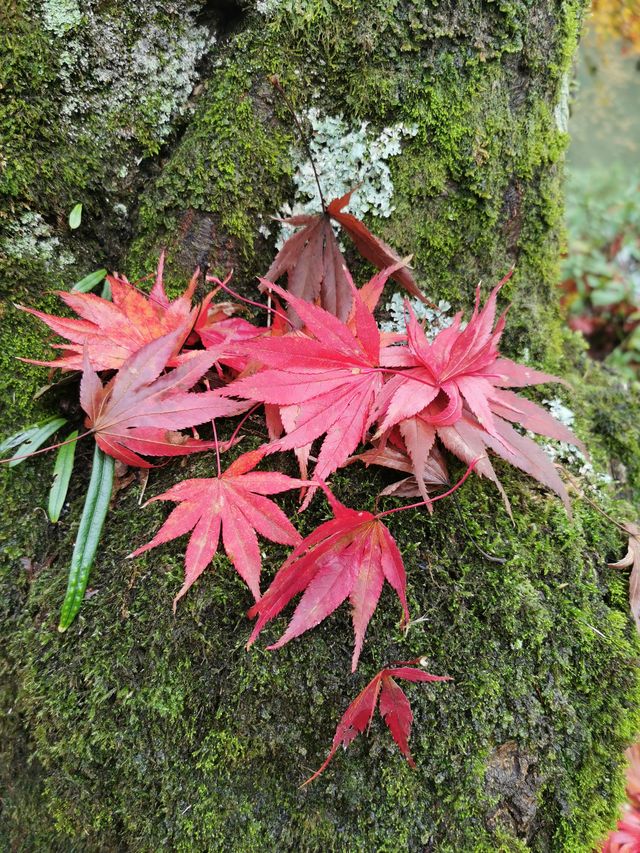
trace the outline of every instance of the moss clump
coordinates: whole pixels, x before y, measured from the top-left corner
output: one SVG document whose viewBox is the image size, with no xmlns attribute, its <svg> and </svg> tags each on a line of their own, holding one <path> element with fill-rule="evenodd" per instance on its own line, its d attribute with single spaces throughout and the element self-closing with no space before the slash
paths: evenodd
<svg viewBox="0 0 640 853">
<path fill-rule="evenodd" d="M 169 241 L 180 244 L 188 240 L 196 244 L 196 250 L 215 263 L 218 272 L 224 272 L 224 262 L 236 254 L 244 263 L 253 258 L 258 219 L 277 209 L 284 199 L 284 190 L 291 172 L 289 149 L 292 139 L 289 131 L 260 115 L 252 96 L 256 89 L 270 101 L 274 96 L 266 80 L 256 80 L 257 70 L 249 64 L 226 62 L 219 70 L 219 78 L 202 97 L 197 114 L 180 145 L 151 190 L 142 198 L 139 235 L 129 255 L 129 262 L 141 272 L 158 253 L 158 245 Z M 194 211 L 211 212 L 211 219 L 205 221 L 205 233 L 191 233 Z M 192 272 L 188 265 L 180 274 Z"/>
<path fill-rule="evenodd" d="M 197 64 L 216 41 L 196 19 L 199 5 L 186 3 L 180 11 L 158 0 L 101 3 L 99 11 L 71 2 L 52 0 L 39 4 L 24 0 L 15 0 L 2 15 L 3 40 L 0 49 L 0 87 L 5 95 L 0 110 L 0 130 L 3 140 L 0 180 L 1 207 L 13 213 L 27 209 L 45 212 L 50 221 L 62 222 L 75 202 L 83 201 L 86 220 L 92 221 L 94 231 L 120 233 L 122 225 L 112 213 L 114 204 L 129 204 L 138 179 L 140 161 L 154 154 L 170 139 L 176 124 L 186 113 L 185 105 L 198 75 Z"/>
<path fill-rule="evenodd" d="M 249 629 L 241 614 L 250 600 L 225 557 L 219 557 L 172 617 L 169 603 L 181 580 L 182 547 L 174 544 L 131 564 L 121 559 L 134 543 L 145 541 L 164 515 L 162 508 L 138 509 L 138 486 L 122 495 L 114 508 L 92 585 L 97 593 L 85 606 L 76 625 L 62 638 L 53 630 L 65 580 L 60 562 L 41 569 L 28 585 L 6 580 L 25 606 L 13 611 L 9 648 L 22 689 L 16 707 L 27 723 L 47 779 L 37 821 L 55 826 L 60 845 L 84 836 L 96 847 L 113 845 L 119 837 L 148 850 L 170 841 L 180 849 L 249 849 L 260 840 L 262 850 L 304 843 L 304 850 L 338 849 L 346 813 L 355 849 L 369 849 L 393 838 L 391 849 L 414 849 L 436 839 L 440 850 L 494 850 L 499 837 L 522 840 L 523 814 L 534 811 L 526 829 L 527 850 L 548 850 L 539 839 L 572 839 L 572 845 L 552 849 L 588 849 L 613 817 L 612 795 L 619 795 L 618 753 L 637 725 L 637 686 L 633 661 L 639 647 L 626 614 L 624 577 L 603 564 L 621 548 L 618 534 L 600 515 L 578 503 L 571 523 L 560 506 L 509 469 L 500 471 L 515 507 L 516 525 L 511 524 L 490 486 L 475 480 L 459 495 L 460 509 L 469 531 L 490 552 L 507 558 L 504 565 L 489 563 L 476 552 L 452 507 L 441 506 L 432 519 L 419 512 L 393 516 L 389 524 L 406 557 L 412 614 L 426 618 L 403 639 L 397 631 L 397 604 L 387 590 L 370 629 L 361 674 L 347 676 L 352 634 L 344 608 L 309 635 L 273 655 L 260 648 L 242 651 Z M 412 745 L 419 766 L 415 773 L 405 765 L 382 726 L 352 746 L 310 790 L 298 791 L 295 786 L 322 761 L 338 717 L 349 699 L 382 664 L 425 654 L 433 671 L 453 674 L 454 684 L 409 688 L 416 720 Z M 489 830 L 485 817 L 497 810 L 497 795 L 483 784 L 496 749 L 513 742 L 529 760 L 536 786 L 513 794 L 509 807 Z M 354 470 L 337 478 L 336 488 L 353 506 L 370 507 L 380 478 Z M 152 494 L 176 477 L 167 469 L 152 479 Z M 268 566 L 277 565 L 281 550 L 267 548 Z M 322 504 L 304 524 L 311 527 L 327 510 Z M 73 532 L 68 528 L 59 546 L 65 554 Z M 285 624 L 282 619 L 266 633 L 274 638 Z M 80 495 L 76 495 L 70 517 L 79 509 Z"/>
</svg>

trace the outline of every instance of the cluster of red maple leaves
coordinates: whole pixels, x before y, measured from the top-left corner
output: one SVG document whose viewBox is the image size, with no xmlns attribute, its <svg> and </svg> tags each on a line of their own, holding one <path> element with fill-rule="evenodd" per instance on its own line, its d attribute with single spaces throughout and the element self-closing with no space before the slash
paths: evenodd
<svg viewBox="0 0 640 853">
<path fill-rule="evenodd" d="M 131 557 L 190 532 L 185 558 L 185 581 L 173 604 L 182 597 L 210 563 L 222 539 L 224 550 L 256 600 L 248 615 L 257 621 L 247 645 L 298 595 L 302 595 L 283 635 L 271 648 L 278 648 L 314 627 L 349 598 L 355 639 L 351 670 L 356 670 L 368 626 L 386 579 L 400 600 L 403 624 L 409 623 L 404 560 L 382 518 L 402 507 L 375 514 L 345 507 L 325 484 L 336 470 L 357 460 L 402 472 L 405 476 L 384 492 L 401 497 L 416 497 L 430 511 L 434 490 L 449 484 L 442 448 L 472 468 L 499 488 L 509 512 L 509 505 L 486 450 L 492 451 L 557 493 L 569 509 L 567 494 L 552 462 L 536 442 L 511 425 L 583 447 L 576 437 L 546 411 L 508 389 L 561 380 L 500 357 L 498 347 L 507 312 L 495 320 L 499 283 L 481 308 L 479 288 L 471 318 L 464 326 L 461 313 L 431 341 L 408 303 L 406 333 L 381 333 L 373 314 L 389 276 L 415 295 L 420 292 L 405 263 L 352 216 L 344 212 L 350 193 L 316 216 L 293 217 L 288 222 L 299 229 L 283 246 L 259 287 L 273 299 L 269 323 L 261 328 L 236 315 L 240 304 L 213 301 L 229 284 L 207 276 L 214 288 L 199 305 L 193 306 L 198 270 L 182 296 L 170 302 L 163 287 L 163 258 L 149 296 L 119 275 L 110 276 L 112 302 L 91 294 L 59 293 L 80 319 L 62 318 L 27 309 L 65 339 L 59 357 L 43 365 L 82 372 L 80 395 L 87 430 L 104 452 L 131 466 L 151 467 L 147 458 L 216 451 L 217 473 L 211 477 L 184 480 L 153 499 L 177 503 L 156 536 Z M 425 672 L 414 662 L 381 671 L 352 704 L 340 722 L 325 768 L 340 743 L 346 745 L 369 725 L 379 698 L 381 714 L 406 758 L 412 716 L 407 699 L 393 678 L 415 681 L 445 680 Z M 240 415 L 262 404 L 269 438 L 259 449 L 242 454 L 222 472 L 219 454 L 237 441 L 218 442 L 215 421 Z M 303 489 L 303 510 L 320 488 L 329 502 L 334 516 L 303 539 L 281 509 L 268 496 L 292 489 Z M 362 289 L 355 288 L 333 231 L 332 219 L 341 225 L 361 253 L 380 270 Z M 294 548 L 263 595 L 260 588 L 261 560 L 257 535 Z M 295 451 L 302 477 L 254 470 L 266 455 L 279 451 Z M 182 432 L 210 421 L 214 427 L 211 441 Z M 287 273 L 288 292 L 273 282 Z"/>
</svg>

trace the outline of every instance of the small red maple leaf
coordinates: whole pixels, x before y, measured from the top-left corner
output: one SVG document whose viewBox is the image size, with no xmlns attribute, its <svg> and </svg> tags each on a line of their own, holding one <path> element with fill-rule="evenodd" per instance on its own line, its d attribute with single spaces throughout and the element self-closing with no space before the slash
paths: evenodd
<svg viewBox="0 0 640 853">
<path fill-rule="evenodd" d="M 307 485 L 306 481 L 296 479 L 277 472 L 258 472 L 252 471 L 265 455 L 265 450 L 261 449 L 242 454 L 219 477 L 184 480 L 151 501 L 168 500 L 179 502 L 152 540 L 128 556 L 134 557 L 148 550 L 192 531 L 185 557 L 185 581 L 174 601 L 174 611 L 177 602 L 199 577 L 216 554 L 221 532 L 226 554 L 258 602 L 260 595 L 261 558 L 256 532 L 272 541 L 293 546 L 301 543 L 301 536 L 278 506 L 263 496 L 282 492 Z"/>
<path fill-rule="evenodd" d="M 437 447 L 433 447 L 425 461 L 420 479 L 413 475 L 392 483 L 380 492 L 380 496 L 391 496 L 408 498 L 421 496 L 426 503 L 427 509 L 432 512 L 429 490 L 431 488 L 449 485 L 449 478 L 446 465 L 442 454 Z M 379 443 L 368 450 L 350 458 L 349 462 L 362 461 L 367 467 L 371 464 L 400 472 L 411 473 L 415 471 L 415 466 L 401 438 L 392 432 L 389 441 L 383 444 Z"/>
<path fill-rule="evenodd" d="M 539 434 L 573 444 L 586 453 L 584 446 L 571 431 L 540 407 L 506 389 L 563 380 L 499 357 L 498 344 L 505 324 L 506 312 L 502 314 L 494 328 L 497 295 L 508 276 L 493 289 L 483 309 L 479 308 L 479 288 L 473 314 L 465 329 L 461 329 L 462 314 L 457 314 L 452 325 L 439 333 L 431 344 L 410 307 L 406 346 L 391 346 L 381 353 L 382 364 L 397 371 L 378 396 L 373 416 L 379 423 L 377 436 L 385 436 L 397 425 L 412 461 L 418 482 L 426 461 L 437 436 L 448 450 L 468 464 L 474 458 L 482 457 L 475 467 L 478 473 L 489 478 L 500 488 L 508 509 L 508 502 L 489 459 L 484 452 L 487 447 L 557 493 L 570 511 L 566 490 L 551 460 L 535 442 L 515 431 L 508 422 L 513 422 Z"/>
<path fill-rule="evenodd" d="M 367 626 L 376 608 L 385 579 L 395 590 L 403 610 L 402 625 L 410 621 L 406 596 L 406 575 L 401 555 L 388 529 L 377 516 L 365 511 L 357 511 L 343 506 L 324 485 L 335 518 L 324 523 L 298 545 L 280 569 L 262 599 L 249 610 L 248 616 L 258 619 L 246 647 L 251 646 L 265 625 L 279 614 L 299 592 L 303 595 L 283 636 L 268 649 L 276 649 L 320 623 L 348 597 L 351 603 L 355 642 L 351 671 L 356 670 Z"/>
<path fill-rule="evenodd" d="M 415 767 L 415 763 L 411 755 L 408 744 L 413 716 L 409 701 L 394 679 L 401 679 L 413 682 L 434 682 L 451 680 L 450 676 L 436 676 L 414 666 L 423 663 L 422 659 L 417 659 L 400 666 L 381 670 L 351 703 L 338 724 L 329 754 L 319 769 L 303 783 L 303 787 L 317 778 L 326 768 L 341 745 L 346 749 L 356 736 L 369 728 L 377 706 L 396 743 L 407 760 L 410 766 Z"/>
<path fill-rule="evenodd" d="M 286 272 L 288 276 L 288 292 L 297 297 L 311 303 L 319 302 L 324 309 L 344 321 L 348 317 L 352 303 L 352 290 L 345 262 L 334 234 L 331 223 L 332 219 L 339 223 L 353 241 L 361 255 L 379 269 L 395 266 L 392 277 L 412 295 L 420 299 L 425 300 L 412 275 L 394 251 L 386 244 L 370 232 L 363 223 L 354 216 L 343 211 L 355 190 L 351 190 L 341 197 L 330 202 L 323 213 L 315 215 L 299 215 L 280 220 L 289 225 L 300 228 L 284 243 L 264 277 L 270 281 L 276 281 Z M 299 325 L 302 320 L 294 312 L 293 319 Z"/>
<path fill-rule="evenodd" d="M 83 319 L 64 318 L 21 306 L 17 307 L 37 317 L 69 343 L 53 344 L 54 348 L 62 350 L 60 357 L 51 361 L 25 360 L 35 364 L 68 370 L 81 370 L 83 366 L 83 354 L 86 349 L 95 370 L 119 369 L 127 358 L 146 344 L 179 328 L 183 330 L 183 335 L 177 339 L 173 356 L 177 353 L 189 333 L 196 309 L 191 309 L 191 298 L 196 287 L 199 270 L 195 272 L 184 293 L 171 303 L 166 296 L 162 282 L 164 253 L 160 257 L 155 283 L 148 297 L 142 293 L 123 276 L 117 274 L 106 276 L 112 291 L 112 301 L 91 294 L 58 291 L 58 296 Z"/>
<path fill-rule="evenodd" d="M 248 406 L 229 401 L 213 391 L 190 393 L 190 389 L 213 364 L 217 356 L 216 351 L 203 351 L 175 369 L 160 375 L 186 333 L 186 327 L 180 327 L 168 334 L 145 345 L 125 361 L 116 375 L 104 386 L 91 364 L 88 352 L 84 353 L 84 368 L 80 390 L 80 402 L 87 416 L 85 423 L 104 452 L 129 465 L 151 467 L 139 454 L 153 456 L 171 456 L 182 455 L 217 448 L 217 442 L 189 438 L 176 431 L 198 425 L 217 417 L 233 416 L 245 410 Z"/>
<path fill-rule="evenodd" d="M 380 333 L 372 314 L 351 283 L 354 301 L 352 328 L 325 310 L 289 294 L 270 282 L 263 281 L 264 286 L 286 298 L 303 320 L 306 334 L 263 337 L 237 345 L 238 349 L 264 365 L 266 369 L 231 383 L 219 393 L 280 407 L 282 420 L 288 434 L 269 445 L 269 452 L 305 447 L 321 435 L 326 434 L 315 468 L 315 480 L 325 480 L 343 463 L 363 439 L 371 419 L 370 412 L 383 385 L 383 376 L 378 366 L 380 350 Z"/>
</svg>

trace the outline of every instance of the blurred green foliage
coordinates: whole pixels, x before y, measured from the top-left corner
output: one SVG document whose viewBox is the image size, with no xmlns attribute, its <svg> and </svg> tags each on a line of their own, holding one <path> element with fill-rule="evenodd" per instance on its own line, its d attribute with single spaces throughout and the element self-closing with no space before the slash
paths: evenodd
<svg viewBox="0 0 640 853">
<path fill-rule="evenodd" d="M 577 171 L 569 176 L 567 191 L 567 219 L 568 241 L 567 254 L 563 264 L 563 299 L 571 327 L 582 332 L 589 342 L 591 355 L 620 369 L 631 380 L 640 380 L 640 172 L 631 174 L 620 166 L 607 169 Z"/>
</svg>

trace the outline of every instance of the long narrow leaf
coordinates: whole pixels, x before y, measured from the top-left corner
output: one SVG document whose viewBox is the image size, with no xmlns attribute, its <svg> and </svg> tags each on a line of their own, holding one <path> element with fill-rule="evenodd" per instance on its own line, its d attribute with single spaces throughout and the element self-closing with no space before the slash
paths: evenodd
<svg viewBox="0 0 640 853">
<path fill-rule="evenodd" d="M 31 453 L 36 450 L 57 430 L 67 422 L 66 418 L 58 417 L 49 417 L 30 428 L 7 438 L 0 446 L 0 454 L 6 453 L 6 451 L 15 449 L 16 451 L 8 462 L 8 467 L 14 467 L 22 462 Z"/>
<path fill-rule="evenodd" d="M 57 419 L 54 415 L 32 426 L 22 430 L 6 438 L 0 445 L 0 455 L 28 441 L 37 431 L 51 422 Z"/>
<path fill-rule="evenodd" d="M 97 285 L 104 280 L 108 271 L 104 267 L 89 274 L 77 282 L 72 286 L 71 290 L 75 292 L 86 293 L 92 290 Z"/>
<path fill-rule="evenodd" d="M 96 444 L 91 478 L 72 556 L 66 595 L 62 606 L 58 630 L 63 633 L 70 626 L 80 609 L 83 599 L 102 530 L 109 506 L 114 476 L 114 459 L 103 453 Z"/>
<path fill-rule="evenodd" d="M 52 523 L 57 523 L 65 501 L 73 467 L 76 445 L 75 440 L 78 436 L 78 430 L 74 430 L 65 440 L 72 443 L 61 445 L 56 456 L 53 480 L 49 494 L 48 509 L 49 517 Z"/>
</svg>

